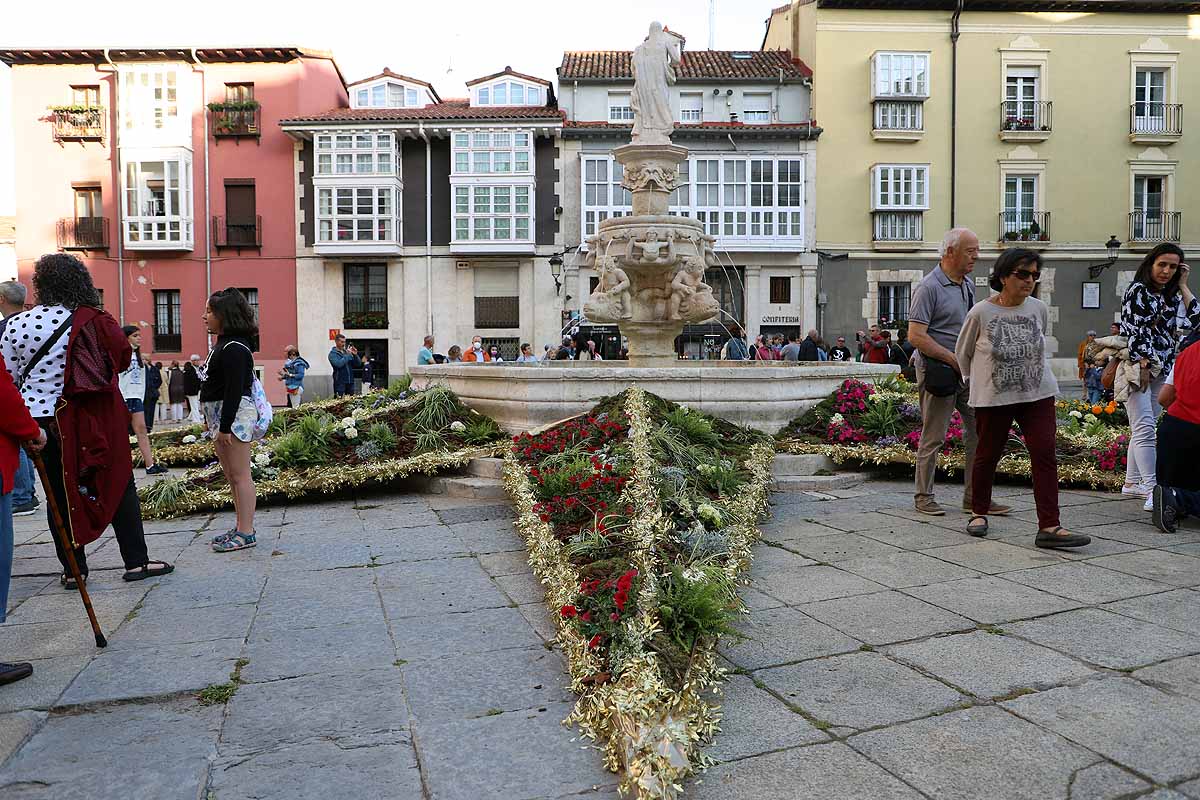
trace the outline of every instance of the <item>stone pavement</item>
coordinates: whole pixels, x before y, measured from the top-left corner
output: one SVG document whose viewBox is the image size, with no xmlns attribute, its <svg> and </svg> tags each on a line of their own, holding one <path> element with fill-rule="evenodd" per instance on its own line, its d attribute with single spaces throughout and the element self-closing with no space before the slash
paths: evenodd
<svg viewBox="0 0 1200 800">
<path fill-rule="evenodd" d="M 20 518 L 10 620 L 0 628 L 0 658 L 35 660 L 34 677 L 0 689 L 0 798 L 446 798 L 613 798 L 616 779 L 561 720 L 572 706 L 562 662 L 550 644 L 554 628 L 504 504 L 397 494 L 266 510 L 260 516 L 260 547 L 228 556 L 210 553 L 208 539 L 231 524 L 228 513 L 148 524 L 152 555 L 177 561 L 174 576 L 124 584 L 115 543 L 106 536 L 94 551 L 90 588 L 111 646 L 97 652 L 77 596 L 58 587 L 56 558 L 40 518 Z M 1200 527 L 1169 536 L 1154 531 L 1137 501 L 1066 491 L 1064 522 L 1096 537 L 1091 548 L 1064 554 L 1032 549 L 1032 499 L 1027 489 L 1001 490 L 1018 509 L 983 541 L 961 533 L 967 517 L 917 518 L 907 484 L 873 480 L 851 491 L 779 494 L 753 566 L 745 640 L 722 648 L 734 672 L 726 689 L 724 731 L 709 751 L 720 763 L 686 787 L 686 798 L 1050 798 L 1200 800 Z"/>
</svg>

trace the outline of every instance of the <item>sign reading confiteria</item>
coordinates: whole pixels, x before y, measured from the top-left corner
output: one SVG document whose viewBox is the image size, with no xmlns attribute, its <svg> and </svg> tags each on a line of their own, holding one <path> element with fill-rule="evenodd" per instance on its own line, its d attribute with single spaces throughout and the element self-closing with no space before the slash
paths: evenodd
<svg viewBox="0 0 1200 800">
<path fill-rule="evenodd" d="M 801 321 L 798 315 L 793 315 L 771 316 L 764 315 L 762 318 L 762 324 L 786 324 L 790 323 L 797 324 Z"/>
</svg>

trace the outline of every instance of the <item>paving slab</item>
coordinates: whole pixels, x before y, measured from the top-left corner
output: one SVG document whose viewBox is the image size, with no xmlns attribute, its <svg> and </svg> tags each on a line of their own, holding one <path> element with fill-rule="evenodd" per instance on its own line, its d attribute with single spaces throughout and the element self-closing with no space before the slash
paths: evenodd
<svg viewBox="0 0 1200 800">
<path fill-rule="evenodd" d="M 396 658 L 388 628 L 381 620 L 368 623 L 289 630 L 253 631 L 243 655 L 250 662 L 242 670 L 242 680 L 254 682 L 319 673 L 384 667 L 393 664 Z"/>
<path fill-rule="evenodd" d="M 1085 768 L 1076 773 L 1074 779 L 1070 784 L 1065 800 L 1116 800 L 1132 796 L 1151 788 L 1151 784 L 1108 762 L 1100 762 Z"/>
<path fill-rule="evenodd" d="M 1065 563 L 1005 573 L 1004 579 L 1087 604 L 1098 604 L 1148 594 L 1152 594 L 1169 590 L 1168 585 L 1107 569 L 1091 561 Z"/>
<path fill-rule="evenodd" d="M 1034 551 L 999 541 L 987 540 L 976 540 L 971 542 L 954 546 L 930 549 L 925 551 L 927 555 L 984 573 L 994 574 L 1063 562 L 1061 556 L 1050 550 L 1040 550 Z"/>
<path fill-rule="evenodd" d="M 494 795 L 497 787 L 504 787 L 505 796 L 525 798 L 564 795 L 616 784 L 616 776 L 604 770 L 595 751 L 574 738 L 560 723 L 572 709 L 571 703 L 557 703 L 531 709 L 476 718 L 414 723 L 414 738 L 422 765 L 428 777 L 429 796 L 434 800 L 476 800 Z"/>
<path fill-rule="evenodd" d="M 862 531 L 861 535 L 907 550 L 921 550 L 962 544 L 964 534 L 938 526 L 917 521 L 897 520 L 900 524 L 889 527 L 874 528 Z"/>
<path fill-rule="evenodd" d="M 546 589 L 530 571 L 523 574 L 517 574 L 492 578 L 494 582 L 513 603 L 519 604 L 544 603 L 546 599 Z"/>
<path fill-rule="evenodd" d="M 1200 652 L 1200 638 L 1142 621 L 1099 609 L 1084 608 L 1034 620 L 1004 625 L 1005 631 L 1091 663 L 1114 669 L 1130 669 Z"/>
<path fill-rule="evenodd" d="M 880 645 L 920 638 L 934 634 L 974 628 L 974 623 L 966 618 L 895 591 L 889 591 L 870 595 L 830 600 L 798 606 L 801 611 L 834 628 L 871 645 Z"/>
<path fill-rule="evenodd" d="M 46 719 L 48 715 L 45 711 L 26 711 L 0 713 L 0 764 L 4 763 L 27 739 L 31 737 Z"/>
<path fill-rule="evenodd" d="M 1159 783 L 1170 783 L 1195 777 L 1200 768 L 1200 737 L 1196 736 L 1196 720 L 1200 718 L 1200 702 L 1168 694 L 1130 678 L 1115 677 L 1074 687 L 1063 687 L 1005 702 L 1003 706 L 1021 717 L 1061 735 Z"/>
<path fill-rule="evenodd" d="M 218 707 L 200 707 L 190 698 L 155 704 L 123 704 L 80 714 L 52 714 L 34 736 L 13 757 L 0 772 L 0 796 L 7 796 L 21 785 L 21 798 L 87 798 L 91 800 L 127 800 L 131 798 L 193 799 L 202 796 L 223 710 Z"/>
<path fill-rule="evenodd" d="M 693 800 L 796 800 L 801 797 L 825 800 L 917 800 L 921 795 L 889 773 L 840 742 L 798 748 L 718 765 L 686 784 L 684 796 Z"/>
<path fill-rule="evenodd" d="M 886 555 L 900 552 L 897 548 L 879 541 L 855 533 L 844 533 L 828 536 L 807 538 L 790 542 L 788 548 L 818 562 L 832 563 L 869 556 Z"/>
<path fill-rule="evenodd" d="M 149 648 L 165 645 L 191 643 L 233 638 L 245 639 L 255 612 L 254 604 L 220 605 L 208 607 L 200 614 L 193 609 L 167 609 L 143 614 L 140 610 L 134 612 L 109 639 L 109 649 Z"/>
<path fill-rule="evenodd" d="M 997 623 L 1040 616 L 1080 607 L 1082 603 L 1057 596 L 993 576 L 979 576 L 930 585 L 907 588 L 904 592 L 931 604 L 954 612 L 980 623 Z"/>
<path fill-rule="evenodd" d="M 244 641 L 238 638 L 217 640 L 188 644 L 176 644 L 134 649 L 116 649 L 103 651 L 87 665 L 57 702 L 59 707 L 90 704 L 199 691 L 209 686 L 228 682 Z"/>
<path fill-rule="evenodd" d="M 915 552 L 897 551 L 888 553 L 844 560 L 836 564 L 839 568 L 893 588 L 904 588 L 955 580 L 961 578 L 975 577 L 980 574 L 972 570 Z"/>
<path fill-rule="evenodd" d="M 92 659 L 92 655 L 79 654 L 30 661 L 34 671 L 30 677 L 4 687 L 0 694 L 0 712 L 5 712 L 29 709 L 51 709 L 76 677 Z"/>
<path fill-rule="evenodd" d="M 437 722 L 533 708 L 550 704 L 573 702 L 574 697 L 569 690 L 570 680 L 560 655 L 539 645 L 528 649 L 504 650 L 449 659 L 418 661 L 402 666 L 405 686 L 413 716 L 423 722 Z"/>
<path fill-rule="evenodd" d="M 436 614 L 390 620 L 399 658 L 412 662 L 423 659 L 454 657 L 508 649 L 540 646 L 543 640 L 524 619 L 517 609 L 506 607 L 479 610 L 466 613 Z"/>
<path fill-rule="evenodd" d="M 1200 585 L 1200 558 L 1177 553 L 1171 553 L 1155 550 L 1145 550 L 1135 552 L 1101 557 L 1090 563 L 1120 572 L 1179 587 Z"/>
<path fill-rule="evenodd" d="M 1178 791 L 1182 792 L 1189 798 L 1195 800 L 1200 797 L 1200 779 L 1186 782 L 1177 786 Z"/>
<path fill-rule="evenodd" d="M 1104 608 L 1119 614 L 1155 623 L 1161 626 L 1188 633 L 1200 637 L 1200 591 L 1180 589 L 1158 594 L 1114 602 L 1106 604 Z"/>
<path fill-rule="evenodd" d="M 378 593 L 373 586 L 364 585 L 344 592 L 333 592 L 321 595 L 302 598 L 275 595 L 269 588 L 258 608 L 254 621 L 253 631 L 301 629 L 353 623 L 365 623 L 384 620 L 383 606 Z"/>
<path fill-rule="evenodd" d="M 886 586 L 831 566 L 813 565 L 786 572 L 779 572 L 754 580 L 754 587 L 789 605 L 801 604 L 884 591 Z"/>
<path fill-rule="evenodd" d="M 462 540 L 452 534 L 450 528 L 439 523 L 434 519 L 432 524 L 423 526 L 390 530 L 373 533 L 366 545 L 377 562 L 414 561 L 435 558 L 442 558 L 468 554 L 469 550 Z"/>
<path fill-rule="evenodd" d="M 768 546 L 758 546 L 754 551 L 754 558 L 748 574 L 752 581 L 768 582 L 774 579 L 781 579 L 786 580 L 795 574 L 802 567 L 815 565 L 817 561 L 802 556 L 783 546 Z"/>
<path fill-rule="evenodd" d="M 927 677 L 878 653 L 859 652 L 758 671 L 754 676 L 790 703 L 800 708 L 817 719 L 837 727 L 862 730 L 922 717 L 956 707 L 969 698 L 936 680 Z"/>
<path fill-rule="evenodd" d="M 1008 636 L 981 631 L 937 637 L 887 648 L 887 654 L 984 699 L 999 697 L 1021 690 L 1041 690 L 1080 680 L 1095 674 L 1094 670 L 1075 660 L 1043 647 Z"/>
<path fill-rule="evenodd" d="M 715 741 L 704 749 L 705 754 L 718 761 L 727 761 L 812 743 L 828 741 L 829 737 L 773 695 L 755 685 L 755 680 L 747 675 L 732 675 L 722 689 L 720 730 Z"/>
<path fill-rule="evenodd" d="M 198 577 L 182 572 L 177 564 L 177 572 L 171 575 L 171 580 L 161 582 L 146 600 L 146 607 L 152 609 L 181 608 L 196 609 L 219 605 L 258 602 L 267 579 L 265 575 L 223 573 L 217 581 L 210 577 Z"/>
<path fill-rule="evenodd" d="M 1029 800 L 1033 798 L 1065 798 L 1074 772 L 1099 760 L 1095 755 L 1055 734 L 1005 713 L 997 707 L 976 707 L 852 737 L 847 744 L 892 773 L 937 800 Z"/>
<path fill-rule="evenodd" d="M 1137 670 L 1132 674 L 1138 679 L 1165 691 L 1189 697 L 1200 702 L 1200 654 L 1173 660 Z"/>
<path fill-rule="evenodd" d="M 97 649 L 94 636 L 81 603 L 77 614 L 63 621 L 17 625 L 0 625 L 0 652 L 9 657 L 27 660 L 49 658 L 65 655 L 92 655 Z"/>
<path fill-rule="evenodd" d="M 860 641 L 791 608 L 777 608 L 752 612 L 737 625 L 747 638 L 740 641 L 727 637 L 720 644 L 719 651 L 734 664 L 745 669 L 754 669 L 856 650 L 860 647 Z"/>
<path fill-rule="evenodd" d="M 487 573 L 493 577 L 497 577 L 509 575 L 526 575 L 531 574 L 531 568 L 528 561 L 528 554 L 523 552 L 505 552 L 485 554 L 481 554 L 478 559 L 480 564 Z"/>
</svg>

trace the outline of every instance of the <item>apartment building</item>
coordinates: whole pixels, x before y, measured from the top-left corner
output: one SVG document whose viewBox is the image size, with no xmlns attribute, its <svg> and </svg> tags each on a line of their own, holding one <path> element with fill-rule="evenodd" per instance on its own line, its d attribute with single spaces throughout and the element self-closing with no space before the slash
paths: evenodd
<svg viewBox="0 0 1200 800">
<path fill-rule="evenodd" d="M 768 20 L 763 49 L 793 51 L 816 71 L 812 112 L 833 135 L 820 140 L 822 168 L 816 183 L 817 249 L 838 258 L 822 268 L 820 292 L 828 299 L 821 328 L 828 334 L 848 334 L 882 318 L 891 326 L 906 319 L 912 288 L 937 259 L 937 246 L 946 228 L 965 225 L 979 233 L 983 251 L 975 273 L 977 292 L 986 293 L 986 275 L 1000 251 L 1017 246 L 1040 250 L 1047 263 L 1038 293 L 1051 307 L 1060 374 L 1073 374 L 1074 346 L 1088 328 L 1103 329 L 1119 314 L 1121 296 L 1143 254 L 1162 240 L 1194 249 L 1200 242 L 1200 162 L 1184 157 L 1194 132 L 1185 125 L 1185 110 L 1200 107 L 1200 84 L 1186 77 L 1200 60 L 1200 51 L 1189 16 L 1200 10 L 1198 3 L 1157 0 L 913 0 L 903 3 L 863 0 L 799 0 L 775 10 Z"/>
<path fill-rule="evenodd" d="M 293 207 L 294 141 L 279 129 L 279 119 L 346 104 L 346 86 L 334 62 L 324 53 L 285 47 L 206 49 L 0 49 L 0 58 L 12 68 L 12 123 L 16 160 L 16 258 L 19 278 L 29 286 L 34 262 L 43 254 L 60 250 L 75 253 L 89 267 L 107 309 L 123 323 L 144 327 L 143 348 L 159 361 L 182 360 L 208 351 L 208 339 L 201 317 L 210 291 L 230 286 L 241 288 L 258 312 L 261 327 L 255 368 L 270 379 L 282 364 L 284 347 L 295 342 L 297 326 L 295 214 L 271 214 L 272 209 Z M 263 381 L 273 402 L 284 402 L 282 384 L 271 379 Z"/>
<path fill-rule="evenodd" d="M 685 328 L 679 351 L 691 358 L 717 357 L 733 321 L 744 327 L 752 339 L 760 333 L 788 335 L 816 324 L 817 292 L 815 241 L 815 144 L 822 131 L 809 118 L 811 69 L 787 52 L 687 50 L 685 46 L 670 96 L 676 120 L 672 143 L 689 148 L 689 159 L 681 165 L 681 184 L 671 196 L 671 212 L 700 220 L 714 238 L 721 266 L 709 269 L 706 276 L 724 310 L 719 321 Z M 565 259 L 564 314 L 567 321 L 577 316 L 598 278 L 584 263 L 583 253 L 600 220 L 631 214 L 631 193 L 622 187 L 621 168 L 609 151 L 630 141 L 633 117 L 630 101 L 633 80 L 630 51 L 567 51 L 558 70 L 560 104 L 565 119 L 562 136 L 562 237 L 568 253 Z M 619 348 L 620 334 L 615 325 L 585 328 L 606 352 Z"/>
<path fill-rule="evenodd" d="M 314 366 L 308 385 L 318 394 L 331 391 L 330 367 L 323 356 L 340 331 L 376 362 L 376 375 L 403 375 L 429 332 L 443 354 L 454 343 L 466 348 L 474 334 L 499 347 L 505 359 L 515 359 L 522 341 L 541 345 L 558 341 L 561 319 L 557 284 L 562 265 L 559 220 L 561 116 L 551 81 L 507 68 L 467 82 L 468 98 L 441 98 L 430 83 L 387 70 L 349 86 L 349 104 L 283 120 L 282 127 L 295 141 L 296 257 L 300 304 L 300 346 Z"/>
</svg>

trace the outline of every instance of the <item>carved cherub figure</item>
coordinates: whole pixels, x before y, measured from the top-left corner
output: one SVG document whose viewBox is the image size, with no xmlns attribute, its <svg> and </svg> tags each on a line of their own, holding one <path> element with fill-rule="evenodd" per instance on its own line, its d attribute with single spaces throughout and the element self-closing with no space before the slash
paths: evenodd
<svg viewBox="0 0 1200 800">
<path fill-rule="evenodd" d="M 703 281 L 705 269 L 704 264 L 699 256 L 684 256 L 682 266 L 674 275 L 669 288 L 670 295 L 668 309 L 668 319 L 677 320 L 681 319 L 681 306 L 694 295 L 709 288 Z"/>
<path fill-rule="evenodd" d="M 597 268 L 599 276 L 598 292 L 606 294 L 620 304 L 620 319 L 632 319 L 631 283 L 626 273 L 620 268 L 615 257 L 609 256 L 602 256 L 597 261 Z"/>
<path fill-rule="evenodd" d="M 657 230 L 651 229 L 646 233 L 644 242 L 630 238 L 627 248 L 627 261 L 635 263 L 667 265 L 675 263 L 677 259 L 674 242 L 671 238 L 660 240 Z"/>
</svg>

